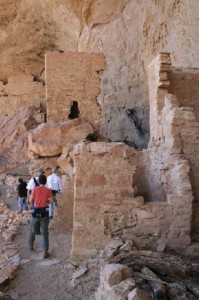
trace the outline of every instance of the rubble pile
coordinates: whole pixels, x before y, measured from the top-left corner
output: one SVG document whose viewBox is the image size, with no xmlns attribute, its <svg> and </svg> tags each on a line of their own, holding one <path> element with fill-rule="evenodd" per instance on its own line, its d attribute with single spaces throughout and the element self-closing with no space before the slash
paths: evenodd
<svg viewBox="0 0 199 300">
<path fill-rule="evenodd" d="M 6 174 L 7 173 L 3 173 L 1 174 L 0 175 L 0 184 L 4 185 L 8 185 L 10 187 L 14 187 L 15 191 L 18 184 L 19 184 L 18 179 L 18 177 Z"/>
<path fill-rule="evenodd" d="M 9 210 L 5 203 L 0 203 L 0 289 L 2 289 L 7 282 L 15 276 L 20 264 L 20 256 L 13 242 L 17 233 L 18 226 L 21 224 L 28 224 L 29 214 L 30 213 L 26 212 L 20 214 L 16 212 Z"/>
<path fill-rule="evenodd" d="M 165 253 L 146 250 L 140 250 L 135 247 L 131 241 L 124 241 L 120 239 L 116 239 L 109 242 L 101 253 L 103 260 L 101 265 L 100 280 L 100 284 L 96 296 L 97 300 L 109 299 L 110 300 L 136 300 L 163 299 L 179 300 L 199 299 L 199 263 L 185 260 L 181 257 Z"/>
</svg>

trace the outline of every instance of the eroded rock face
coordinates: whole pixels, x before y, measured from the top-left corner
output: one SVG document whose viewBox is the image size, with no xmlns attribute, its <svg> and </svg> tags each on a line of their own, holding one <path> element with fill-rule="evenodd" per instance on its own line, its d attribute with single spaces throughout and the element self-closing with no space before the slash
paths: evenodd
<svg viewBox="0 0 199 300">
<path fill-rule="evenodd" d="M 44 110 L 46 105 L 45 102 L 45 89 L 44 85 L 42 81 L 36 82 L 37 78 L 35 76 L 24 74 L 17 75 L 11 75 L 8 80 L 0 81 L 0 115 L 9 114 L 11 110 L 18 110 L 22 107 L 32 104 L 36 106 L 40 106 Z"/>
<path fill-rule="evenodd" d="M 116 5 L 111 1 L 95 0 L 89 6 L 86 21 L 82 30 L 78 46 L 79 51 L 88 51 L 92 52 L 99 51 L 105 54 L 107 64 L 107 68 L 102 77 L 102 92 L 98 99 L 102 107 L 102 121 L 101 132 L 108 137 L 115 141 L 127 139 L 126 140 L 134 143 L 138 147 L 144 148 L 147 145 L 149 136 L 148 115 L 148 94 L 146 70 L 149 63 L 157 53 L 164 51 L 172 52 L 171 58 L 172 62 L 175 66 L 191 67 L 198 67 L 197 57 L 199 53 L 196 29 L 197 17 L 199 8 L 198 3 L 193 2 L 171 0 L 167 1 L 119 1 L 120 4 Z M 132 111 L 131 117 L 128 116 L 128 108 Z"/>
<path fill-rule="evenodd" d="M 53 1 L 53 2 L 37 0 L 32 2 L 33 1 L 16 0 L 18 1 L 5 1 L 1 2 L 1 14 L 4 22 L 1 27 L 1 45 L 0 49 L 2 60 L 2 65 L 0 78 L 8 78 L 11 72 L 18 73 L 25 72 L 26 73 L 40 75 L 41 71 L 44 66 L 43 56 L 46 49 L 52 50 L 54 49 L 69 50 L 73 50 L 77 49 L 77 41 L 80 29 L 80 21 L 73 11 L 69 9 L 68 5 L 71 1 Z"/>
<path fill-rule="evenodd" d="M 40 121 L 40 113 L 37 119 L 38 111 L 34 107 L 30 106 L 26 106 L 17 112 L 15 111 L 8 115 L 0 117 L 0 147 L 1 151 L 0 160 L 0 170 L 3 171 L 11 170 L 13 168 L 18 165 L 25 164 L 28 160 L 27 150 L 28 148 L 28 131 L 32 128 L 38 125 Z"/>
<path fill-rule="evenodd" d="M 102 108 L 101 127 L 101 133 L 113 141 L 124 141 L 139 148 L 146 148 L 149 140 L 149 113 L 147 79 L 146 72 L 147 66 L 154 56 L 163 51 L 171 52 L 172 63 L 177 67 L 198 67 L 198 56 L 199 52 L 198 41 L 198 14 L 199 6 L 197 1 L 173 0 L 163 1 L 155 0 L 144 1 L 128 0 L 121 0 L 116 3 L 112 0 L 84 0 L 45 1 L 37 0 L 32 2 L 23 0 L 8 1 L 2 0 L 0 6 L 1 21 L 0 30 L 1 47 L 0 45 L 1 62 L 0 81 L 9 81 L 10 74 L 24 73 L 36 76 L 37 80 L 44 80 L 44 53 L 48 50 L 99 52 L 105 55 L 107 66 L 102 78 L 101 89 L 101 95 L 97 98 Z"/>
</svg>

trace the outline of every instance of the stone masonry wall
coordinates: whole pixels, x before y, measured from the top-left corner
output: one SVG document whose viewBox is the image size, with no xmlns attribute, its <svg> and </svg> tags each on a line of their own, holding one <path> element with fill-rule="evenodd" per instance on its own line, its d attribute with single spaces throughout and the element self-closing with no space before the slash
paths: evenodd
<svg viewBox="0 0 199 300">
<path fill-rule="evenodd" d="M 169 78 L 170 82 L 169 91 L 170 92 L 176 95 L 179 103 L 178 114 L 181 115 L 186 115 L 185 119 L 176 127 L 176 135 L 181 136 L 181 146 L 183 153 L 184 157 L 189 161 L 190 167 L 190 177 L 194 195 L 193 210 L 193 227 L 192 229 L 193 233 L 199 234 L 199 184 L 198 186 L 199 178 L 199 114 L 199 68 L 191 69 L 190 68 L 182 69 L 172 68 L 169 74 Z M 195 239 L 194 235 L 192 239 Z"/>
<path fill-rule="evenodd" d="M 134 197 L 133 178 L 134 168 L 127 163 L 126 156 L 126 147 L 121 143 L 92 143 L 88 145 L 82 144 L 75 146 L 75 150 L 76 156 L 74 157 L 75 169 L 75 183 L 73 233 L 72 250 L 73 255 L 96 255 L 98 250 L 102 248 L 112 235 L 118 235 L 122 234 L 122 230 L 129 225 L 133 226 L 135 222 L 133 218 L 133 209 L 142 206 L 144 201 L 142 197 Z"/>
<path fill-rule="evenodd" d="M 174 95 L 168 94 L 168 88 L 169 84 L 168 75 L 171 65 L 169 54 L 163 52 L 149 65 L 149 87 L 151 111 L 150 121 L 151 131 L 150 147 L 146 150 L 137 151 L 121 143 L 94 143 L 87 145 L 85 143 L 77 144 L 74 149 L 74 162 L 75 186 L 72 254 L 77 255 L 95 255 L 110 238 L 118 235 L 131 240 L 140 247 L 145 247 L 163 249 L 167 245 L 175 248 L 189 245 L 191 241 L 192 206 L 193 196 L 193 191 L 190 181 L 190 165 L 182 151 L 186 151 L 185 142 L 191 131 L 197 139 L 197 130 L 191 130 L 195 127 L 197 129 L 196 121 L 189 108 L 180 107 Z M 152 202 L 147 203 L 143 197 Z"/>
<path fill-rule="evenodd" d="M 186 150 L 186 141 L 192 131 L 197 138 L 197 123 L 194 116 L 189 108 L 180 107 L 175 96 L 168 93 L 169 80 L 168 75 L 171 68 L 170 57 L 168 53 L 162 53 L 149 65 L 149 91 L 151 110 L 150 120 L 151 132 L 150 144 L 148 150 L 138 151 L 122 143 L 113 143 L 101 142 L 91 143 L 84 140 L 88 133 L 92 132 L 92 127 L 86 128 L 80 126 L 80 133 L 76 139 L 75 123 L 90 121 L 93 126 L 93 117 L 96 112 L 87 103 L 85 114 L 81 115 L 81 110 L 87 99 L 84 94 L 79 102 L 77 98 L 73 99 L 79 103 L 80 118 L 59 123 L 54 120 L 33 130 L 41 143 L 35 153 L 51 156 L 55 155 L 51 148 L 45 146 L 46 133 L 51 129 L 61 130 L 60 123 L 65 129 L 74 126 L 74 132 L 62 147 L 58 146 L 57 162 L 66 175 L 64 196 L 61 200 L 56 214 L 61 215 L 59 226 L 64 222 L 64 229 L 73 227 L 72 242 L 72 255 L 87 256 L 96 255 L 113 236 L 121 236 L 127 239 L 131 239 L 137 246 L 163 249 L 167 245 L 174 247 L 182 247 L 190 244 L 193 192 L 189 177 L 190 165 L 183 154 Z M 49 121 L 56 109 L 55 105 L 57 98 L 49 99 L 48 111 Z M 47 81 L 47 94 L 55 95 L 62 86 L 63 82 L 57 87 L 49 86 Z M 52 53 L 55 63 L 60 56 L 65 55 L 71 58 L 73 54 Z M 58 110 L 60 118 L 64 118 L 63 104 L 59 101 Z M 70 95 L 77 95 L 75 85 L 71 85 Z M 47 69 L 46 76 L 53 79 L 53 70 Z M 64 111 L 70 113 L 71 103 L 67 102 L 69 107 Z M 69 220 L 65 222 L 65 216 L 74 216 Z M 64 78 L 69 78 L 74 69 Z M 95 120 L 94 126 L 97 126 L 99 119 Z M 76 143 L 73 148 L 71 138 Z M 66 138 L 65 133 L 61 141 Z M 64 66 L 61 71 L 65 72 Z M 54 114 L 55 119 L 59 116 Z M 64 202 L 66 198 L 68 205 Z M 60 95 L 64 95 L 61 90 Z"/>
<path fill-rule="evenodd" d="M 58 205 L 54 211 L 53 225 L 53 229 L 64 232 L 67 230 L 71 230 L 73 226 L 73 214 L 74 194 L 74 183 L 73 181 L 68 179 L 66 175 L 64 175 L 60 178 L 62 179 L 63 189 L 63 194 L 57 194 Z"/>
<path fill-rule="evenodd" d="M 30 104 L 35 106 L 39 106 L 44 104 L 45 100 L 45 89 L 42 82 L 35 82 L 33 76 L 22 74 L 14 76 L 14 74 L 8 78 L 8 82 L 4 82 L 0 81 L 0 115 L 9 114 L 11 109 L 14 110 L 18 110 L 24 106 Z"/>
<path fill-rule="evenodd" d="M 192 186 L 184 185 L 184 182 L 190 183 L 188 175 L 189 167 L 185 160 L 179 160 L 170 156 L 165 156 L 164 167 L 170 175 L 172 184 L 171 191 L 168 191 L 167 198 L 167 202 L 154 202 L 144 204 L 144 199 L 141 195 L 135 196 L 136 188 L 135 182 L 136 174 L 139 170 L 139 160 L 137 159 L 141 153 L 121 143 L 93 143 L 89 144 L 81 143 L 74 146 L 75 193 L 74 206 L 72 254 L 81 256 L 92 255 L 96 255 L 111 237 L 116 236 L 121 236 L 126 239 L 131 239 L 137 246 L 151 248 L 168 245 L 174 247 L 186 245 L 190 244 L 191 209 L 192 195 L 190 190 Z M 153 155 L 157 157 L 157 152 Z M 163 158 L 162 160 L 162 170 L 163 168 Z"/>
<path fill-rule="evenodd" d="M 78 104 L 78 108 L 79 112 L 78 116 L 90 122 L 95 128 L 99 128 L 100 116 L 100 108 L 96 99 L 100 91 L 100 81 L 99 76 L 105 67 L 105 63 L 103 55 L 99 54 L 80 53 L 70 52 L 64 53 L 54 52 L 50 53 L 47 53 L 45 62 L 46 66 L 47 99 L 47 106 L 48 112 L 47 117 L 48 121 L 63 121 L 68 120 L 70 115 L 72 106 L 75 100 Z"/>
<path fill-rule="evenodd" d="M 180 107 L 180 106 L 175 96 L 169 95 L 167 100 L 168 102 L 163 111 L 163 115 L 167 115 L 167 119 L 170 119 L 170 126 L 165 126 L 164 131 L 165 136 L 171 136 L 167 139 L 168 143 L 168 147 L 170 147 L 170 151 L 172 151 L 172 148 L 187 160 L 189 164 L 190 168 L 189 175 L 194 197 L 193 205 L 192 226 L 192 240 L 198 239 L 199 229 L 199 189 L 198 185 L 199 177 L 199 142 L 199 124 L 195 116 L 194 109 L 189 107 Z"/>
<path fill-rule="evenodd" d="M 193 108 L 193 111 L 197 120 L 199 121 L 199 72 L 199 68 L 178 68 L 172 67 L 168 75 L 169 80 L 170 84 L 168 88 L 169 93 L 176 95 L 177 98 L 180 106 L 182 107 L 186 107 Z"/>
<path fill-rule="evenodd" d="M 198 182 L 199 178 L 198 167 L 199 159 L 198 155 L 199 151 L 198 141 L 199 135 L 199 124 L 197 119 L 198 99 L 197 82 L 198 84 L 198 70 L 187 69 L 177 70 L 174 68 L 170 68 L 170 63 L 169 54 L 164 54 L 164 59 L 161 64 L 159 75 L 160 79 L 165 75 L 165 83 L 157 79 L 155 88 L 153 76 L 158 74 L 157 70 L 158 66 L 158 60 L 160 56 L 154 60 L 150 67 L 149 76 L 149 88 L 151 95 L 150 99 L 152 107 L 157 107 L 154 98 L 160 104 L 162 109 L 158 110 L 156 115 L 152 114 L 151 117 L 151 121 L 152 127 L 155 121 L 157 125 L 156 130 L 152 132 L 150 145 L 152 146 L 161 144 L 162 152 L 166 149 L 172 154 L 185 159 L 188 161 L 190 168 L 189 175 L 194 197 L 192 217 L 192 237 L 198 231 L 198 221 L 199 217 L 198 212 L 199 205 L 198 201 L 199 197 Z M 176 93 L 179 98 L 174 95 L 168 94 L 168 91 L 172 91 Z M 152 97 L 153 93 L 156 89 L 156 97 Z M 159 99 L 157 95 L 162 95 Z M 163 96 L 165 102 L 163 106 Z M 171 82 L 167 80 L 171 78 Z M 184 181 L 184 185 L 186 185 L 186 181 Z M 154 132 L 156 136 L 153 135 Z"/>
</svg>

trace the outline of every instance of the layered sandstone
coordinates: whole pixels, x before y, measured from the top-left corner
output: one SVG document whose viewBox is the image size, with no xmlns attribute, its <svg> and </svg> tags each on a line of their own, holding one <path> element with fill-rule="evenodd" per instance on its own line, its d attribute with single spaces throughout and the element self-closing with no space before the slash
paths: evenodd
<svg viewBox="0 0 199 300">
<path fill-rule="evenodd" d="M 18 110 L 22 107 L 32 104 L 43 109 L 46 107 L 45 100 L 45 90 L 44 86 L 42 82 L 36 82 L 36 77 L 24 74 L 19 75 L 11 75 L 7 81 L 0 82 L 0 102 L 1 106 L 0 111 L 0 115 L 10 114 L 10 110 Z"/>
<path fill-rule="evenodd" d="M 167 51 L 171 52 L 172 63 L 177 67 L 199 67 L 197 58 L 199 53 L 198 42 L 198 17 L 199 6 L 197 1 L 176 0 L 160 1 L 153 1 L 121 0 L 116 2 L 112 0 L 98 0 L 74 1 L 68 0 L 60 1 L 56 0 L 52 2 L 37 0 L 33 2 L 21 0 L 15 1 L 11 0 L 7 1 L 3 0 L 0 5 L 1 23 L 0 27 L 1 33 L 1 44 L 0 48 L 1 62 L 0 81 L 9 83 L 11 75 L 25 74 L 31 76 L 33 75 L 36 80 L 44 82 L 44 53 L 51 50 L 91 52 L 103 53 L 106 59 L 106 70 L 103 75 L 101 85 L 101 95 L 97 98 L 102 110 L 101 119 L 101 133 L 114 141 L 124 141 L 139 148 L 146 148 L 149 140 L 149 108 L 147 78 L 147 67 L 152 58 L 162 51 Z M 18 97 L 17 107 L 22 106 L 25 102 Z M 32 103 L 37 100 L 27 97 L 26 102 Z M 5 104 L 2 100 L 2 112 Z"/>
<path fill-rule="evenodd" d="M 0 167 L 1 171 L 10 171 L 14 169 L 12 168 L 18 167 L 25 164 L 29 161 L 27 153 L 28 147 L 28 131 L 32 128 L 36 126 L 40 123 L 44 121 L 44 114 L 40 113 L 40 109 L 37 109 L 29 104 L 28 106 L 23 107 L 18 111 L 13 111 L 9 115 L 1 116 L 0 119 L 0 132 L 1 130 L 0 139 L 0 146 L 1 150 L 0 161 Z"/>
</svg>

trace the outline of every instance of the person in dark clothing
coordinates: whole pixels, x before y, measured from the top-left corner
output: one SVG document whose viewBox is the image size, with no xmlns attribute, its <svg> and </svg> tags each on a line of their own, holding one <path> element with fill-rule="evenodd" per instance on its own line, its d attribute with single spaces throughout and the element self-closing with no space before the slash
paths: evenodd
<svg viewBox="0 0 199 300">
<path fill-rule="evenodd" d="M 19 178 L 19 184 L 17 188 L 17 196 L 18 202 L 19 212 L 23 212 L 21 211 L 26 210 L 27 206 L 27 184 L 23 179 Z"/>
</svg>

